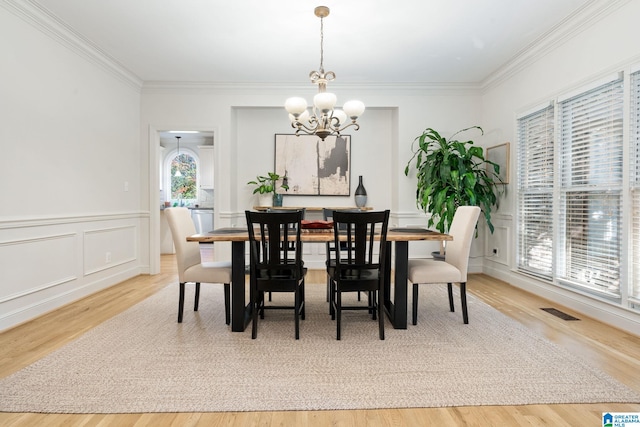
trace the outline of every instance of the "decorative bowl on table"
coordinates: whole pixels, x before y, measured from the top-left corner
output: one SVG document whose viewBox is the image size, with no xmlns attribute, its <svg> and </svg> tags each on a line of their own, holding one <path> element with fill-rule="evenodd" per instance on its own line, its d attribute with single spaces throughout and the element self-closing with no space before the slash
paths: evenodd
<svg viewBox="0 0 640 427">
<path fill-rule="evenodd" d="M 333 221 L 321 220 L 301 220 L 301 228 L 303 232 L 331 232 L 333 229 Z"/>
</svg>

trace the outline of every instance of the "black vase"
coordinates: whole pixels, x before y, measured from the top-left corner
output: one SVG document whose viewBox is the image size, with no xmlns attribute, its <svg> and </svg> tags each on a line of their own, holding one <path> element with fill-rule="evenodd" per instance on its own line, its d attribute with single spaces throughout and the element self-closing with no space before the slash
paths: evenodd
<svg viewBox="0 0 640 427">
<path fill-rule="evenodd" d="M 367 193 L 365 188 L 363 185 L 363 181 L 362 176 L 359 176 L 359 183 L 356 189 L 355 194 L 355 201 L 357 208 L 361 208 L 365 206 L 367 201 Z"/>
</svg>

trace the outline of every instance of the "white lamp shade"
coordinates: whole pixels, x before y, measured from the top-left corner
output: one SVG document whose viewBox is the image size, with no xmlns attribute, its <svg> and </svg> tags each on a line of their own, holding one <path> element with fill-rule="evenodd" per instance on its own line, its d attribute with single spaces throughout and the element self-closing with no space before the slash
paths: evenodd
<svg viewBox="0 0 640 427">
<path fill-rule="evenodd" d="M 309 111 L 305 109 L 306 110 L 302 112 L 298 118 L 298 121 L 302 123 L 307 123 L 309 120 L 310 115 Z"/>
<path fill-rule="evenodd" d="M 308 122 L 310 115 L 308 110 L 304 110 L 297 118 L 293 115 L 289 113 L 289 118 L 292 123 L 297 122 L 304 124 Z"/>
<path fill-rule="evenodd" d="M 347 121 L 347 116 L 343 110 L 341 110 L 335 109 L 333 113 L 333 117 L 337 118 L 340 125 L 346 123 Z"/>
<path fill-rule="evenodd" d="M 325 113 L 333 109 L 337 101 L 336 95 L 332 93 L 326 92 L 322 92 L 314 95 L 314 103 L 315 107 Z"/>
<path fill-rule="evenodd" d="M 285 108 L 287 112 L 295 116 L 299 115 L 305 111 L 307 107 L 307 103 L 305 99 L 300 97 L 290 97 L 285 102 Z"/>
<path fill-rule="evenodd" d="M 352 100 L 345 103 L 343 107 L 344 112 L 353 120 L 362 115 L 365 110 L 365 104 L 360 101 Z"/>
</svg>

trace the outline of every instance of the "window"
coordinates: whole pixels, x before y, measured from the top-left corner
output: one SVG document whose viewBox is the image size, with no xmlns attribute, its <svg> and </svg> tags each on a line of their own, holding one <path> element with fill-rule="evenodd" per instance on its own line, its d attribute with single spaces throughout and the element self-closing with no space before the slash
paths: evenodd
<svg viewBox="0 0 640 427">
<path fill-rule="evenodd" d="M 556 105 L 542 108 L 517 120 L 518 136 L 518 158 L 517 267 L 519 271 L 535 275 L 556 284 L 575 288 L 613 300 L 621 300 L 623 295 L 621 287 L 622 273 L 627 264 L 622 262 L 623 230 L 623 153 L 624 81 L 617 76 L 586 91 L 559 100 Z M 640 158 L 636 153 L 634 167 L 636 183 L 640 189 Z M 640 217 L 640 197 L 636 192 L 634 217 Z M 640 222 L 634 220 L 635 242 L 640 241 Z M 635 264 L 639 263 L 640 243 L 635 244 Z M 636 110 L 636 126 L 640 128 L 640 113 Z M 636 285 L 635 295 L 640 297 L 640 291 Z M 640 95 L 636 94 L 636 101 L 640 106 Z M 636 133 L 636 152 L 638 146 L 638 137 Z M 636 268 L 633 274 L 640 274 Z"/>
<path fill-rule="evenodd" d="M 622 196 L 623 139 L 623 79 L 618 79 L 559 103 L 559 125 L 560 145 L 559 222 L 556 270 L 557 277 L 565 283 L 614 297 L 620 297 Z"/>
<path fill-rule="evenodd" d="M 185 205 L 195 202 L 198 198 L 197 185 L 197 165 L 196 158 L 182 149 L 178 156 L 177 152 L 170 157 L 169 168 L 170 192 L 170 197 L 172 204 Z M 175 176 L 178 169 L 180 172 L 179 176 Z"/>
<path fill-rule="evenodd" d="M 552 275 L 553 214 L 554 156 L 554 107 L 552 105 L 518 119 L 518 138 L 521 142 L 518 154 L 518 226 L 517 237 L 518 241 L 517 268 L 521 271 L 551 279 Z"/>
<path fill-rule="evenodd" d="M 640 302 L 640 70 L 631 75 L 631 130 L 629 139 L 630 143 L 630 185 L 632 213 L 631 218 L 632 239 L 631 260 L 632 271 L 630 280 L 632 284 L 630 288 L 630 296 L 636 303 Z"/>
</svg>

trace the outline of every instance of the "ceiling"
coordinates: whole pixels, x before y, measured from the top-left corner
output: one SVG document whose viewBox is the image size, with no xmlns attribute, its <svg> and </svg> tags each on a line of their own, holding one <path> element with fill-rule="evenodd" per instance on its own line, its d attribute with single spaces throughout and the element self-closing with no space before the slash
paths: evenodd
<svg viewBox="0 0 640 427">
<path fill-rule="evenodd" d="M 320 19 L 313 14 L 314 6 L 327 5 L 332 11 L 324 21 L 324 66 L 337 74 L 336 84 L 392 83 L 415 84 L 454 83 L 480 83 L 542 37 L 565 22 L 567 18 L 598 0 L 329 0 L 277 0 L 31 0 L 145 82 L 260 83 L 307 84 L 309 72 L 320 67 Z"/>
</svg>

